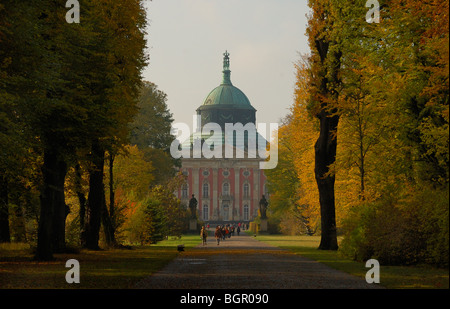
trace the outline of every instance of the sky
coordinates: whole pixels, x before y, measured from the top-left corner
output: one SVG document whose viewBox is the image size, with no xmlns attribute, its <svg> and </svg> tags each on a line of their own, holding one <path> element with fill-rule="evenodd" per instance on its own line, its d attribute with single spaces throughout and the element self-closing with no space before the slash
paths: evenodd
<svg viewBox="0 0 450 309">
<path fill-rule="evenodd" d="M 148 20 L 147 41 L 149 64 L 143 74 L 145 80 L 155 83 L 168 97 L 167 103 L 175 122 L 187 123 L 193 131 L 193 117 L 197 108 L 202 105 L 206 97 L 222 80 L 223 53 L 227 50 L 230 54 L 231 80 L 234 86 L 243 91 L 257 110 L 256 123 L 277 123 L 289 113 L 289 109 L 292 104 L 295 82 L 295 72 L 294 63 L 300 59 L 299 53 L 304 54 L 309 52 L 306 33 L 308 7 L 306 0 L 154 0 L 145 2 Z"/>
</svg>

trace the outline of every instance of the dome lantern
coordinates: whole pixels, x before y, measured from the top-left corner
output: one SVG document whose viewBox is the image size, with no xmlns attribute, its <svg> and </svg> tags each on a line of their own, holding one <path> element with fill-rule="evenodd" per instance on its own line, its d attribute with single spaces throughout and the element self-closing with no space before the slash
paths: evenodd
<svg viewBox="0 0 450 309">
<path fill-rule="evenodd" d="M 249 100 L 245 94 L 231 83 L 230 74 L 231 76 L 230 65 L 230 55 L 227 50 L 223 55 L 223 79 L 221 84 L 210 92 L 202 104 L 197 110 L 197 114 L 201 120 L 201 127 L 206 124 L 211 122 L 218 123 L 223 129 L 226 123 L 240 123 L 245 124 L 250 122 L 255 124 L 256 120 L 256 109 L 251 104 Z"/>
<path fill-rule="evenodd" d="M 227 51 L 222 55 L 224 55 L 223 64 L 223 80 L 222 85 L 232 85 L 230 77 L 231 73 L 230 68 L 230 61 L 229 57 L 230 55 Z"/>
</svg>

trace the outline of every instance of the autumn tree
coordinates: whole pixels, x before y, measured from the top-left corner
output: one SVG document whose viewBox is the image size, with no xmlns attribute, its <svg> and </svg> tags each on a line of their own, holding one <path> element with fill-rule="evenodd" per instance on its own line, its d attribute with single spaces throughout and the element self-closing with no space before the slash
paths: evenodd
<svg viewBox="0 0 450 309">
<path fill-rule="evenodd" d="M 383 89 L 386 76 L 382 74 L 388 69 L 389 65 L 384 56 L 384 43 L 379 34 L 379 23 L 368 23 L 365 18 L 367 11 L 363 1 L 340 1 L 333 4 L 333 10 L 339 12 L 334 24 L 339 30 L 342 51 L 340 75 L 341 82 L 337 104 L 340 116 L 340 121 L 338 126 L 339 134 L 339 141 L 335 163 L 331 166 L 329 173 L 336 174 L 336 201 L 339 215 L 345 218 L 346 211 L 351 207 L 367 199 L 372 199 L 377 197 L 375 185 L 377 178 L 375 174 L 378 165 L 385 164 L 386 158 L 379 155 L 387 145 L 387 141 L 392 138 L 391 133 L 396 131 L 389 126 L 399 119 L 394 110 L 390 108 L 386 102 L 387 92 Z M 380 177 L 378 181 L 384 181 Z"/>
<path fill-rule="evenodd" d="M 268 179 L 269 189 L 271 193 L 270 197 L 271 211 L 276 216 L 280 216 L 280 227 L 283 232 L 313 234 L 320 228 L 320 209 L 318 191 L 314 173 L 314 146 L 319 134 L 318 130 L 317 119 L 309 114 L 307 107 L 309 100 L 310 69 L 308 56 L 301 56 L 295 65 L 296 71 L 296 83 L 294 91 L 294 102 L 290 110 L 278 132 L 278 140 L 279 161 L 276 168 L 265 172 Z"/>
<path fill-rule="evenodd" d="M 95 74 L 100 78 L 94 81 L 94 104 L 95 112 L 90 113 L 88 123 L 92 124 L 92 132 L 90 136 L 90 140 L 92 167 L 89 172 L 90 176 L 90 185 L 86 213 L 87 217 L 82 242 L 87 248 L 98 249 L 99 232 L 101 223 L 102 211 L 106 218 L 110 216 L 106 208 L 103 174 L 106 151 L 124 144 L 129 135 L 128 126 L 137 110 L 136 106 L 141 80 L 141 72 L 146 62 L 146 58 L 144 54 L 145 42 L 144 36 L 145 20 L 145 12 L 140 1 L 128 1 L 120 4 L 114 1 L 105 0 L 103 1 L 96 1 L 92 8 L 92 26 L 97 32 L 97 42 L 93 48 L 96 57 L 91 60 L 95 67 Z"/>
<path fill-rule="evenodd" d="M 331 1 L 309 1 L 312 12 L 308 29 L 311 54 L 306 60 L 298 62 L 295 101 L 285 123 L 280 129 L 280 152 L 284 158 L 280 162 L 280 169 L 267 172 L 276 206 L 282 198 L 292 204 L 294 194 L 298 200 L 294 203 L 305 215 L 309 212 L 314 219 L 314 206 L 319 202 L 322 233 L 320 249 L 337 249 L 336 230 L 337 224 L 344 236 L 339 249 L 354 259 L 363 261 L 373 257 L 385 264 L 431 263 L 435 265 L 448 266 L 448 156 L 448 1 L 423 3 L 412 1 L 389 1 L 380 7 L 380 23 L 369 23 L 365 20 L 367 9 L 363 0 Z M 310 185 L 317 183 L 318 192 Z M 317 119 L 307 118 L 308 114 Z"/>
<path fill-rule="evenodd" d="M 64 250 L 65 246 L 65 220 L 67 213 L 64 195 L 64 181 L 67 170 L 67 157 L 74 149 L 77 137 L 73 126 L 68 127 L 69 123 L 77 123 L 82 109 L 73 105 L 68 96 L 68 89 L 64 75 L 66 69 L 76 47 L 71 45 L 70 40 L 64 40 L 73 35 L 75 30 L 67 28 L 67 23 L 63 22 L 65 13 L 65 9 L 53 1 L 31 1 L 25 5 L 21 3 L 16 4 L 6 3 L 7 8 L 17 8 L 20 13 L 16 13 L 17 20 L 11 20 L 11 32 L 17 29 L 14 44 L 11 48 L 11 64 L 14 69 L 15 80 L 10 89 L 18 96 L 16 115 L 20 115 L 27 133 L 34 137 L 34 141 L 43 159 L 41 167 L 42 171 L 41 201 L 36 258 L 43 260 L 51 259 L 53 252 Z"/>
<path fill-rule="evenodd" d="M 142 244 L 155 243 L 163 239 L 167 236 L 181 236 L 182 232 L 186 230 L 189 216 L 186 208 L 182 205 L 180 201 L 173 193 L 184 181 L 184 175 L 180 174 L 161 185 L 157 185 L 152 188 L 147 197 L 138 204 L 130 219 L 128 231 L 129 237 L 132 241 L 141 243 Z"/>
<path fill-rule="evenodd" d="M 14 154 L 20 154 L 17 141 L 31 141 L 33 146 L 27 149 L 41 166 L 42 178 L 40 197 L 40 210 L 36 258 L 40 260 L 52 259 L 53 252 L 63 251 L 65 247 L 65 221 L 69 210 L 65 202 L 65 179 L 70 166 L 77 165 L 82 155 L 90 172 L 90 189 L 86 206 L 87 243 L 89 248 L 97 248 L 99 221 L 104 208 L 103 165 L 105 152 L 123 144 L 129 133 L 128 126 L 136 109 L 136 103 L 141 78 L 140 74 L 146 60 L 143 52 L 145 44 L 144 35 L 145 15 L 140 1 L 126 1 L 119 4 L 113 1 L 84 1 L 82 7 L 82 23 L 70 24 L 64 19 L 68 9 L 55 1 L 32 1 L 26 3 L 19 1 L 3 1 L 0 7 L 2 18 L 0 25 L 1 46 L 0 51 L 0 74 L 5 78 L 0 84 L 0 95 L 1 101 L 0 118 L 5 120 L 0 128 L 0 137 L 10 151 L 15 149 L 18 153 L 1 153 L 0 171 L 7 166 L 11 171 Z M 5 179 L 10 174 L 1 172 L 1 199 L 5 201 L 7 185 Z M 21 129 L 17 131 L 15 125 L 20 123 Z M 3 124 L 8 124 L 8 132 L 4 129 Z M 1 222 L 6 222 L 3 215 Z"/>
<path fill-rule="evenodd" d="M 171 133 L 171 126 L 173 121 L 173 117 L 167 106 L 167 95 L 154 84 L 149 82 L 144 82 L 140 90 L 138 106 L 139 110 L 130 126 L 130 145 L 137 145 L 145 154 L 146 160 L 152 163 L 155 169 L 153 185 L 160 184 L 168 180 L 175 175 L 175 166 L 180 166 L 179 160 L 173 158 L 170 153 L 170 145 L 175 138 Z"/>
<path fill-rule="evenodd" d="M 392 1 L 382 7 L 380 24 L 368 24 L 356 17 L 363 15 L 361 6 L 353 7 L 351 1 L 344 1 L 340 7 L 336 5 L 342 17 L 336 24 L 341 30 L 342 41 L 346 43 L 343 48 L 342 67 L 342 86 L 339 98 L 340 117 L 340 139 L 335 168 L 340 206 L 346 203 L 352 206 L 345 213 L 343 251 L 355 258 L 363 260 L 375 256 L 385 264 L 400 264 L 433 261 L 437 264 L 445 264 L 448 257 L 448 235 L 448 194 L 448 16 L 444 13 L 448 7 L 448 1 L 419 4 L 414 1 Z M 359 180 L 359 189 L 355 190 L 355 183 L 351 183 L 355 170 Z"/>
<path fill-rule="evenodd" d="M 283 124 L 278 128 L 278 145 L 277 149 L 278 153 L 278 163 L 276 168 L 267 170 L 265 172 L 268 188 L 271 193 L 270 198 L 270 210 L 271 214 L 270 218 L 279 218 L 278 220 L 280 225 L 281 231 L 286 232 L 298 230 L 296 227 L 292 227 L 286 222 L 295 221 L 298 221 L 291 217 L 296 211 L 296 203 L 299 183 L 297 171 L 294 167 L 294 149 L 292 149 L 291 137 L 290 133 L 291 119 L 290 115 L 285 117 Z"/>
<path fill-rule="evenodd" d="M 296 155 L 295 156 L 294 166 L 297 171 L 300 185 L 298 195 L 297 206 L 302 214 L 302 218 L 305 218 L 307 222 L 307 228 L 311 233 L 320 228 L 321 218 L 319 192 L 316 184 L 314 167 L 315 163 L 315 144 L 319 136 L 319 124 L 316 117 L 312 116 L 308 111 L 308 105 L 310 97 L 309 87 L 312 76 L 311 75 L 309 59 L 306 55 L 302 55 L 299 60 L 295 65 L 296 71 L 296 82 L 294 92 L 294 103 L 291 109 L 292 117 L 292 128 L 289 130 L 292 137 L 292 146 Z"/>
<path fill-rule="evenodd" d="M 406 141 L 413 147 L 412 160 L 414 167 L 419 173 L 421 179 L 443 184 L 448 182 L 448 86 L 449 50 L 448 15 L 449 1 L 434 1 L 421 5 L 413 1 L 393 1 L 387 12 L 391 18 L 386 21 L 386 28 L 401 39 L 395 40 L 389 37 L 391 47 L 386 53 L 393 61 L 393 71 L 402 74 L 405 83 L 399 98 L 398 103 L 404 108 L 411 124 L 405 127 L 403 133 Z M 402 54 L 403 60 L 399 59 Z"/>
<path fill-rule="evenodd" d="M 172 120 L 172 116 L 166 104 L 167 95 L 157 88 L 155 84 L 144 81 L 139 90 L 139 97 L 137 101 L 137 111 L 128 126 L 129 136 L 126 140 L 131 144 L 123 147 L 108 147 L 107 166 L 109 204 L 102 216 L 104 228 L 106 239 L 114 239 L 114 234 L 121 224 L 121 218 L 124 206 L 118 201 L 124 196 L 128 196 L 131 203 L 138 203 L 144 199 L 153 186 L 164 183 L 173 177 L 175 162 L 169 153 L 170 144 L 174 138 L 170 133 Z M 120 199 L 116 202 L 116 190 L 119 190 Z M 126 160 L 130 160 L 130 164 L 125 164 Z M 123 176 L 127 174 L 128 180 Z"/>
<path fill-rule="evenodd" d="M 17 100 L 14 94 L 8 89 L 8 83 L 11 79 L 9 70 L 11 61 L 10 55 L 8 55 L 8 50 L 13 43 L 12 36 L 7 34 L 11 31 L 9 26 L 12 21 L 7 17 L 13 14 L 11 7 L 7 8 L 2 4 L 0 4 L 0 144 L 2 147 L 0 154 L 0 242 L 10 242 L 9 210 L 8 187 L 9 180 L 8 173 L 12 165 L 16 165 L 11 152 L 14 148 L 14 143 L 17 137 L 18 132 L 15 121 L 11 117 L 15 109 L 14 104 Z"/>
<path fill-rule="evenodd" d="M 310 98 L 309 111 L 320 120 L 320 134 L 315 145 L 315 175 L 318 188 L 321 211 L 321 242 L 318 249 L 329 250 L 338 250 L 336 228 L 334 183 L 335 185 L 335 175 L 329 172 L 329 168 L 335 162 L 337 142 L 337 131 L 339 120 L 339 111 L 337 107 L 337 103 L 340 80 L 339 72 L 341 65 L 342 54 L 338 31 L 333 24 L 338 17 L 333 10 L 332 1 L 310 1 L 309 2 L 312 12 L 308 24 L 307 32 L 311 51 L 311 63 Z"/>
<path fill-rule="evenodd" d="M 30 85 L 26 83 L 26 77 L 24 73 L 37 51 L 37 47 L 32 44 L 23 44 L 23 40 L 31 39 L 36 33 L 35 29 L 29 29 L 34 21 L 27 18 L 33 14 L 33 8 L 24 3 L 15 1 L 3 1 L 0 5 L 0 151 L 0 242 L 20 241 L 31 240 L 30 234 L 35 231 L 25 231 L 25 216 L 35 218 L 38 205 L 36 197 L 40 178 L 38 170 L 40 165 L 38 144 L 27 120 L 22 96 L 27 90 Z"/>
</svg>

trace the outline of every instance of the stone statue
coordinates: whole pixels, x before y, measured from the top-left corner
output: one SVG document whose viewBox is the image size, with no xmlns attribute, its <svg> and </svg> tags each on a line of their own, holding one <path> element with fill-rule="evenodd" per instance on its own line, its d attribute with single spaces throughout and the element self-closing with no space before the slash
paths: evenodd
<svg viewBox="0 0 450 309">
<path fill-rule="evenodd" d="M 262 195 L 262 197 L 259 203 L 261 219 L 267 219 L 266 212 L 268 205 L 268 203 L 264 195 Z"/>
<path fill-rule="evenodd" d="M 198 203 L 196 198 L 195 197 L 193 193 L 192 196 L 192 197 L 189 202 L 189 206 L 191 213 L 191 218 L 194 219 L 198 216 L 196 216 L 197 207 Z"/>
</svg>

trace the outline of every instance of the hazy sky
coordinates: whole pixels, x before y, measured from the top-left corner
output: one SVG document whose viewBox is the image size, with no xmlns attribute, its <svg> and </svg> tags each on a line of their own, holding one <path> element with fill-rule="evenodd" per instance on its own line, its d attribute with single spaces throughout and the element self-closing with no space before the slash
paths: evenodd
<svg viewBox="0 0 450 309">
<path fill-rule="evenodd" d="M 149 24 L 147 41 L 150 63 L 143 75 L 145 79 L 154 83 L 169 96 L 167 103 L 174 116 L 175 122 L 185 122 L 192 128 L 192 117 L 211 90 L 220 85 L 222 78 L 222 69 L 223 53 L 227 50 L 230 54 L 231 81 L 235 86 L 243 91 L 257 110 L 256 118 L 257 122 L 277 122 L 288 113 L 288 108 L 292 105 L 295 80 L 294 64 L 299 58 L 299 53 L 308 53 L 307 38 L 305 34 L 307 22 L 306 15 L 309 9 L 306 0 L 155 0 L 146 2 Z"/>
</svg>

